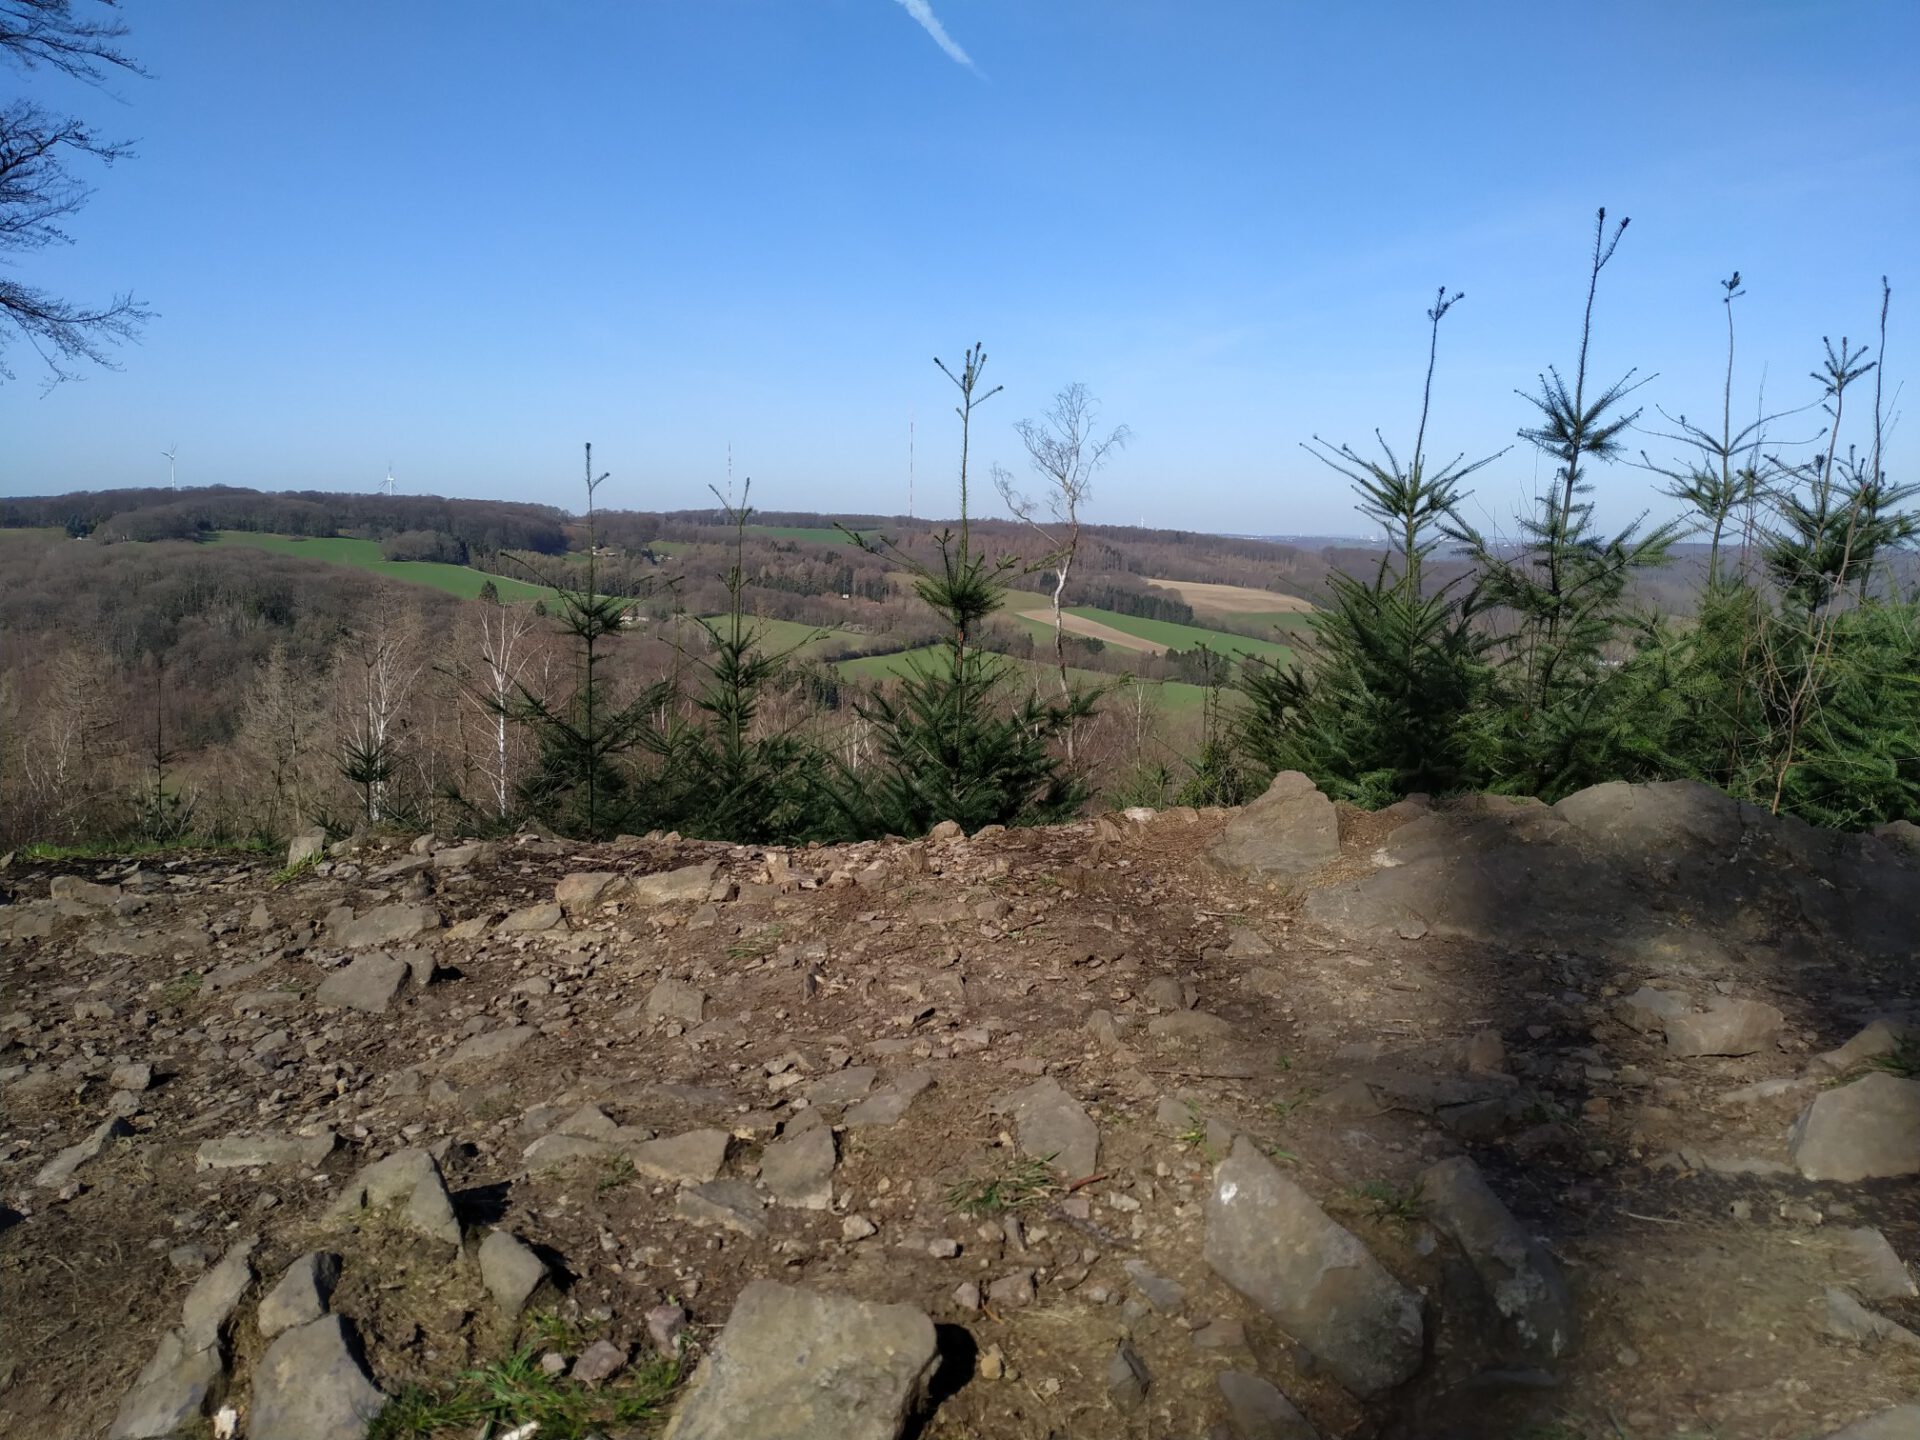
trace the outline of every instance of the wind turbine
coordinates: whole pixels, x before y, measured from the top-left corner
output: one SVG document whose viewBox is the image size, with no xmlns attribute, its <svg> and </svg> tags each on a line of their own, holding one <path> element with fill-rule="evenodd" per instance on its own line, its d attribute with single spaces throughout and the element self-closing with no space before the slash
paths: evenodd
<svg viewBox="0 0 1920 1440">
<path fill-rule="evenodd" d="M 392 471 L 391 462 L 389 462 L 386 476 L 380 487 L 383 494 L 389 496 L 394 496 L 396 483 Z"/>
<path fill-rule="evenodd" d="M 175 477 L 175 459 L 177 452 L 177 444 L 161 452 L 169 462 L 169 490 L 177 489 Z"/>
</svg>

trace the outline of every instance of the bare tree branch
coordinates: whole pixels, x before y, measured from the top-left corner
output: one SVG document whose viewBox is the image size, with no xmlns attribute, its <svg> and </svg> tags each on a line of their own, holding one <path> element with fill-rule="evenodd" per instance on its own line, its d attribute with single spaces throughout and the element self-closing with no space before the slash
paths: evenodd
<svg viewBox="0 0 1920 1440">
<path fill-rule="evenodd" d="M 0 267 L 18 263 L 4 257 L 73 242 L 60 223 L 78 212 L 93 192 L 69 167 L 83 156 L 108 165 L 132 154 L 129 142 L 105 139 L 78 118 L 53 112 L 24 98 L 0 103 Z M 0 380 L 15 378 L 4 357 L 10 339 L 24 339 L 45 367 L 49 386 L 74 377 L 81 363 L 113 368 L 111 347 L 133 338 L 152 313 L 124 292 L 101 304 L 78 304 L 12 278 L 0 278 Z M 0 0 L 0 57 L 24 73 L 46 68 L 98 88 L 115 72 L 144 76 L 147 72 L 119 45 L 128 29 L 115 13 L 96 20 L 82 16 L 73 0 Z M 110 13 L 115 0 L 92 0 Z"/>
</svg>

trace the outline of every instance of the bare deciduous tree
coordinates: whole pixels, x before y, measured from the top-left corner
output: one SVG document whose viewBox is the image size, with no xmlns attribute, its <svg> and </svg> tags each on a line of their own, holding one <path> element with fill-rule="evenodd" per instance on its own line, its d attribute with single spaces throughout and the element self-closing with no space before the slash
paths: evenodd
<svg viewBox="0 0 1920 1440">
<path fill-rule="evenodd" d="M 83 121 L 23 98 L 0 101 L 0 254 L 33 252 L 72 241 L 62 225 L 84 205 L 92 191 L 69 167 L 84 156 L 109 165 L 132 154 L 129 142 L 105 138 Z M 3 359 L 9 338 L 23 338 L 44 364 L 50 385 L 71 377 L 75 364 L 88 363 L 111 367 L 110 347 L 135 335 L 150 313 L 125 292 L 101 304 L 78 304 L 0 274 L 0 379 L 13 378 Z M 113 74 L 145 75 L 143 67 L 119 46 L 128 29 L 115 15 L 88 19 L 73 0 L 0 0 L 0 56 L 24 73 L 46 69 L 98 88 Z M 115 0 L 94 0 L 109 12 Z"/>
<path fill-rule="evenodd" d="M 527 686 L 538 621 L 531 606 L 494 604 L 480 606 L 476 622 L 479 663 L 477 669 L 462 678 L 462 690 L 486 718 L 491 733 L 492 753 L 486 773 L 498 818 L 505 819 L 509 812 L 512 786 L 510 707 L 516 696 Z"/>
<path fill-rule="evenodd" d="M 1010 513 L 1037 532 L 1052 549 L 1045 563 L 1055 580 L 1051 599 L 1057 668 L 1063 697 L 1071 697 L 1071 688 L 1064 648 L 1063 597 L 1077 553 L 1081 532 L 1080 510 L 1090 497 L 1094 477 L 1114 450 L 1125 447 L 1132 435 L 1124 424 L 1101 437 L 1096 435 L 1100 408 L 1083 383 L 1073 382 L 1057 392 L 1053 408 L 1039 422 L 1024 418 L 1015 427 L 1027 452 L 1032 470 L 1047 483 L 1044 504 L 1052 525 L 1038 519 L 1041 503 L 1017 491 L 1012 473 L 996 465 L 993 480 Z M 1068 749 L 1072 754 L 1072 738 L 1069 732 Z"/>
</svg>

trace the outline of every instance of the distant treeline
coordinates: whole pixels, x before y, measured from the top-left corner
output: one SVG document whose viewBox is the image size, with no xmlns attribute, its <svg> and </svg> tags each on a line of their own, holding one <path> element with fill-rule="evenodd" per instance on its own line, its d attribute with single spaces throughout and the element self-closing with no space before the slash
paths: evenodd
<svg viewBox="0 0 1920 1440">
<path fill-rule="evenodd" d="M 568 549 L 568 516 L 556 507 L 515 502 L 420 496 L 345 494 L 311 491 L 269 493 L 235 487 L 216 486 L 175 490 L 155 488 L 78 492 L 57 496 L 0 499 L 0 528 L 52 527 L 105 540 L 144 541 L 197 538 L 217 530 L 234 530 L 318 537 L 349 535 L 372 539 L 432 533 L 474 550 L 518 549 L 556 555 Z"/>
</svg>

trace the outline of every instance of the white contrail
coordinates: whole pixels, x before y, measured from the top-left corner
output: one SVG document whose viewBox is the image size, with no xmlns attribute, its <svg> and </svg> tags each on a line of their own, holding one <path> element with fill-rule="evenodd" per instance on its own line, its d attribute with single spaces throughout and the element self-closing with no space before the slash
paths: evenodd
<svg viewBox="0 0 1920 1440">
<path fill-rule="evenodd" d="M 969 55 L 947 32 L 931 8 L 930 0 L 898 0 L 898 2 L 929 35 L 950 58 L 962 65 L 977 72 L 977 68 Z"/>
</svg>

